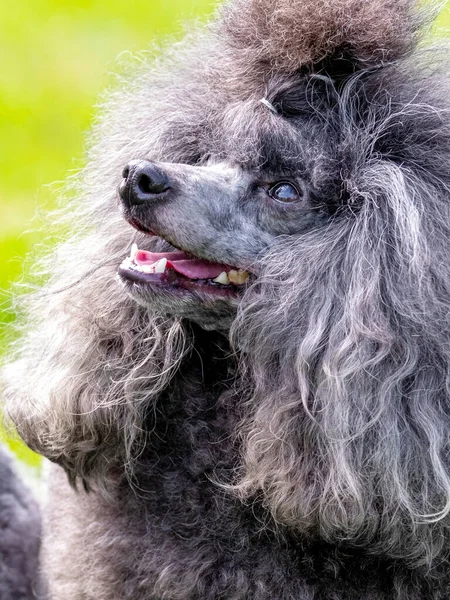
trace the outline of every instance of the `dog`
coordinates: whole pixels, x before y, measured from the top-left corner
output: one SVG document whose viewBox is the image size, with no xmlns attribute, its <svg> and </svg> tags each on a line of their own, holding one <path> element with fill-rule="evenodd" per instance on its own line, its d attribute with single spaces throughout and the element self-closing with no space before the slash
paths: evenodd
<svg viewBox="0 0 450 600">
<path fill-rule="evenodd" d="M 411 0 L 231 0 L 222 5 L 213 21 L 170 48 L 158 63 L 132 65 L 104 105 L 104 116 L 94 130 L 86 169 L 68 184 L 75 198 L 64 208 L 61 229 L 69 234 L 45 264 L 49 281 L 29 299 L 22 343 L 5 374 L 5 405 L 26 444 L 52 461 L 48 505 L 44 514 L 43 569 L 51 600 L 444 600 L 450 596 L 450 261 L 450 114 L 445 52 L 426 50 L 421 42 L 433 12 Z"/>
<path fill-rule="evenodd" d="M 0 542 L 0 600 L 30 600 L 38 597 L 40 583 L 38 579 L 38 561 L 41 523 L 38 505 L 30 492 L 23 484 L 13 468 L 12 460 L 6 450 L 0 445 L 0 529 L 1 533 Z"/>
</svg>

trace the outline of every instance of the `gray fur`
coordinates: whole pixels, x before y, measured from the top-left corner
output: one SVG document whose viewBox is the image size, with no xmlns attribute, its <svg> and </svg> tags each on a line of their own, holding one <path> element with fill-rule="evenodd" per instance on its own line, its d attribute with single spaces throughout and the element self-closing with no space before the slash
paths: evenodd
<svg viewBox="0 0 450 600">
<path fill-rule="evenodd" d="M 215 23 L 170 51 L 164 64 L 138 66 L 107 99 L 104 118 L 95 129 L 87 168 L 73 182 L 74 200 L 61 214 L 71 233 L 45 265 L 49 283 L 30 299 L 15 360 L 5 369 L 7 410 L 27 444 L 66 469 L 73 490 L 55 465 L 46 527 L 44 556 L 52 599 L 83 600 L 245 600 L 445 600 L 450 594 L 449 558 L 450 542 L 450 341 L 449 194 L 450 125 L 448 80 L 436 66 L 442 55 L 414 50 L 421 18 L 413 1 L 313 2 L 236 0 L 225 6 Z M 116 273 L 133 240 L 145 249 L 180 247 L 199 257 L 249 269 L 253 276 L 239 300 L 215 300 L 199 294 L 186 298 L 123 284 Z M 174 189 L 165 201 L 130 212 L 165 241 L 134 232 L 123 218 L 116 190 L 125 164 L 138 158 L 154 161 L 170 175 Z M 291 206 L 279 205 L 267 195 L 267 186 L 287 178 L 302 188 L 302 200 Z M 264 96 L 277 114 L 259 102 Z"/>
<path fill-rule="evenodd" d="M 13 469 L 12 462 L 4 450 L 0 446 L 0 600 L 32 600 L 38 598 L 38 559 L 40 540 L 40 518 L 38 506 L 30 492 L 21 482 Z"/>
</svg>

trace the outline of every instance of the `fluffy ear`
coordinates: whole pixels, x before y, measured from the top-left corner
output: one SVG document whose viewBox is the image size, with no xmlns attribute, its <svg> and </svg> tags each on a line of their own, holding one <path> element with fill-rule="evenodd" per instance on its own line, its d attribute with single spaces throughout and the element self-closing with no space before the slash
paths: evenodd
<svg viewBox="0 0 450 600">
<path fill-rule="evenodd" d="M 333 55 L 348 55 L 351 60 L 369 66 L 396 59 L 408 53 L 415 46 L 418 31 L 424 20 L 424 14 L 419 12 L 417 0 L 334 0 L 330 1 L 304 0 L 230 0 L 223 8 L 221 25 L 236 63 L 246 65 L 247 72 L 294 72 L 318 63 Z"/>
<path fill-rule="evenodd" d="M 427 91 L 441 85 L 430 78 L 418 85 L 420 74 L 399 75 L 394 69 L 362 80 L 358 75 L 343 88 L 336 120 L 323 126 L 338 127 L 342 135 L 341 173 L 350 198 L 328 226 L 299 237 L 284 238 L 263 261 L 261 277 L 245 297 L 233 333 L 255 386 L 252 396 L 244 403 L 243 440 L 243 472 L 238 488 L 244 495 L 261 495 L 277 521 L 307 534 L 337 543 L 343 538 L 359 547 L 370 542 L 371 551 L 405 557 L 416 563 L 429 561 L 440 549 L 436 530 L 440 528 L 444 540 L 450 525 L 450 465 L 448 455 L 450 440 L 450 333 L 447 320 L 450 313 L 450 264 L 447 257 L 450 234 L 450 124 L 446 89 L 440 99 Z"/>
</svg>

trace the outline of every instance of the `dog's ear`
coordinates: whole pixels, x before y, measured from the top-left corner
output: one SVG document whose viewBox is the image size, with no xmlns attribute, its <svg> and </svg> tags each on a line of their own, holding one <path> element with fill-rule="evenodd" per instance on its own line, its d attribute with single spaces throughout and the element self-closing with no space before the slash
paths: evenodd
<svg viewBox="0 0 450 600">
<path fill-rule="evenodd" d="M 247 72 L 263 73 L 292 73 L 328 61 L 333 57 L 345 61 L 349 60 L 354 65 L 373 66 L 402 57 L 415 46 L 419 30 L 427 15 L 423 10 L 419 10 L 417 0 L 339 0 L 324 2 L 313 0 L 230 0 L 223 8 L 220 32 L 224 33 L 233 56 L 233 62 L 246 68 Z"/>
<path fill-rule="evenodd" d="M 438 77 L 404 72 L 405 65 L 372 74 L 364 83 L 359 77 L 342 90 L 339 118 L 339 132 L 343 154 L 342 173 L 349 196 L 346 203 L 326 226 L 305 235 L 282 239 L 263 260 L 259 281 L 245 294 L 233 332 L 254 385 L 253 396 L 242 404 L 246 412 L 243 425 L 243 476 L 238 489 L 247 494 L 261 496 L 278 522 L 310 535 L 336 543 L 343 539 L 360 546 L 370 542 L 372 551 L 424 562 L 434 555 L 437 528 L 445 538 L 450 518 L 450 472 L 448 454 L 450 439 L 450 333 L 447 320 L 450 313 L 450 263 L 447 258 L 450 235 L 450 125 L 447 88 Z"/>
</svg>

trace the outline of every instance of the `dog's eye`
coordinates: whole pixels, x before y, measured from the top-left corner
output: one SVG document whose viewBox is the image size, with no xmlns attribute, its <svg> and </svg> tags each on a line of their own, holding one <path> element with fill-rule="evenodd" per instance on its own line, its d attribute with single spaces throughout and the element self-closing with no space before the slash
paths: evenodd
<svg viewBox="0 0 450 600">
<path fill-rule="evenodd" d="M 268 192 L 269 196 L 275 200 L 279 202 L 286 203 L 292 203 L 298 201 L 302 195 L 300 191 L 292 184 L 288 182 L 279 182 L 271 187 Z"/>
</svg>

